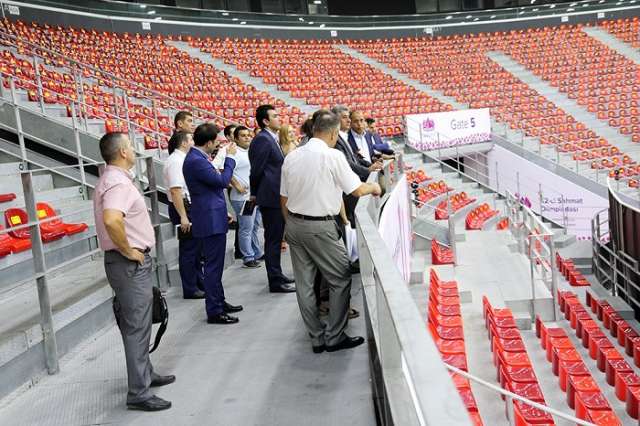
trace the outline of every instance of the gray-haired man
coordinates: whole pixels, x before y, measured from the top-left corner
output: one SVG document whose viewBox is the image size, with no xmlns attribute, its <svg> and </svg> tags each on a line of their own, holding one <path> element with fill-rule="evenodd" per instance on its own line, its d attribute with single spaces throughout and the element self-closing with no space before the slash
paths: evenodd
<svg viewBox="0 0 640 426">
<path fill-rule="evenodd" d="M 329 352 L 356 347 L 364 342 L 363 337 L 350 337 L 345 334 L 350 296 L 350 282 L 349 261 L 335 218 L 340 212 L 343 191 L 358 197 L 370 194 L 380 195 L 381 190 L 378 184 L 361 182 L 358 176 L 352 172 L 344 156 L 334 148 L 339 133 L 339 118 L 328 110 L 318 114 L 313 126 L 313 137 L 306 145 L 291 152 L 285 159 L 282 169 L 281 190 L 281 205 L 286 221 L 285 235 L 290 247 L 298 300 L 303 319 L 312 339 L 312 345 L 314 353 Z M 329 283 L 329 315 L 326 327 L 320 320 L 314 292 L 314 279 L 318 269 Z"/>
</svg>

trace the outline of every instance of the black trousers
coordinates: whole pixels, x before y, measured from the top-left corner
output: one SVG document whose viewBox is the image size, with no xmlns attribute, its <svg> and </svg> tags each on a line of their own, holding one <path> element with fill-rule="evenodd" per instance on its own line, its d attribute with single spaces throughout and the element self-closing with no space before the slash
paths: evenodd
<svg viewBox="0 0 640 426">
<path fill-rule="evenodd" d="M 264 249 L 265 263 L 267 273 L 268 281 L 270 287 L 277 287 L 284 284 L 284 278 L 281 266 L 281 245 L 284 234 L 284 219 L 280 208 L 259 207 L 262 215 L 264 230 L 264 235 L 265 245 Z"/>
</svg>

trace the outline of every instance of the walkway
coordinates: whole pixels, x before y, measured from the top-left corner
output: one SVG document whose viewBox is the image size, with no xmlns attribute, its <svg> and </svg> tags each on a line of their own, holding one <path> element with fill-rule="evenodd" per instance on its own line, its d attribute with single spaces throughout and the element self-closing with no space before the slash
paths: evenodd
<svg viewBox="0 0 640 426">
<path fill-rule="evenodd" d="M 4 400 L 0 409 L 0 425 L 59 425 L 63 426 L 107 424 L 138 425 L 300 425 L 374 425 L 375 421 L 369 377 L 368 348 L 364 345 L 352 350 L 333 353 L 313 354 L 301 320 L 294 294 L 271 294 L 267 291 L 264 268 L 253 270 L 241 268 L 238 263 L 225 271 L 225 289 L 229 302 L 243 304 L 245 310 L 239 314 L 240 324 L 230 326 L 207 325 L 204 319 L 203 301 L 182 300 L 178 289 L 172 288 L 168 296 L 171 315 L 168 331 L 157 352 L 152 355 L 154 366 L 160 374 L 176 374 L 177 383 L 158 389 L 156 394 L 173 402 L 172 409 L 161 413 L 146 413 L 125 410 L 126 375 L 122 344 L 115 326 L 109 328 L 63 360 L 60 374 L 46 377 L 32 389 Z M 365 324 L 363 317 L 353 320 L 347 332 L 351 335 L 364 335 Z M 353 304 L 361 310 L 362 300 L 361 291 L 354 286 Z M 284 264 L 290 265 L 289 258 L 285 255 Z"/>
</svg>

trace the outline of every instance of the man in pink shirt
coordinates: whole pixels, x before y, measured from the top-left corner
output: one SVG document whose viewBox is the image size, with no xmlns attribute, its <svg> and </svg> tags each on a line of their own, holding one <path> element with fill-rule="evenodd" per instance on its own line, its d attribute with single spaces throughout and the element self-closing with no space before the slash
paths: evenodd
<svg viewBox="0 0 640 426">
<path fill-rule="evenodd" d="M 154 373 L 149 356 L 149 347 L 152 325 L 152 261 L 149 253 L 155 242 L 154 231 L 143 196 L 133 184 L 130 170 L 135 164 L 135 153 L 128 136 L 124 133 L 112 132 L 104 135 L 99 142 L 101 155 L 107 165 L 96 185 L 93 200 L 97 236 L 100 246 L 105 252 L 105 269 L 107 278 L 119 302 L 119 325 L 123 340 L 127 367 L 128 383 L 127 408 L 148 411 L 157 411 L 171 408 L 171 403 L 155 396 L 150 391 L 150 387 L 161 386 L 174 382 L 176 376 L 161 376 Z"/>
</svg>

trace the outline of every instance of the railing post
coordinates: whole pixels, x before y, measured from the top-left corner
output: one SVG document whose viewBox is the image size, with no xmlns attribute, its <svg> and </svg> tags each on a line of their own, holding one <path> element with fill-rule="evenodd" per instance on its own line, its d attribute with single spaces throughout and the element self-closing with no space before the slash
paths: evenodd
<svg viewBox="0 0 640 426">
<path fill-rule="evenodd" d="M 123 93 L 123 102 L 125 113 L 125 117 L 127 125 L 128 132 L 131 143 L 134 148 L 136 152 L 141 152 L 138 142 L 135 137 L 135 131 L 132 123 L 130 120 L 129 107 L 128 100 L 128 96 L 125 89 Z M 135 164 L 135 169 L 136 175 L 135 180 L 139 186 L 141 179 L 141 175 L 142 171 L 140 165 L 137 160 Z"/>
<path fill-rule="evenodd" d="M 55 374 L 59 371 L 57 347 L 54 325 L 46 273 L 46 267 L 44 250 L 41 235 L 36 206 L 35 194 L 32 182 L 32 171 L 22 171 L 21 178 L 25 204 L 30 222 L 32 223 L 30 229 L 32 248 L 32 252 L 40 310 L 40 320 L 43 336 L 43 341 L 45 360 L 45 365 L 49 374 Z"/>
<path fill-rule="evenodd" d="M 461 170 L 460 164 L 459 149 L 457 143 L 456 145 L 456 161 L 458 176 L 460 176 Z"/>
<path fill-rule="evenodd" d="M 556 251 L 554 239 L 554 235 L 552 233 L 549 237 L 550 250 L 551 280 L 551 289 L 553 305 L 553 321 L 556 321 L 559 316 L 558 311 L 557 295 L 558 287 L 558 274 L 556 262 Z"/>
<path fill-rule="evenodd" d="M 154 166 L 152 157 L 147 156 L 145 159 L 150 196 L 151 206 L 151 217 L 154 228 L 155 237 L 156 261 L 156 272 L 159 289 L 166 289 L 168 285 L 168 271 L 164 251 L 163 238 L 160 219 L 158 193 Z"/>
<path fill-rule="evenodd" d="M 449 241 L 452 252 L 454 264 L 456 266 L 458 262 L 457 257 L 457 246 L 456 241 L 455 222 L 453 218 L 453 212 L 451 206 L 450 194 L 447 190 L 447 202 L 446 202 L 448 218 Z"/>
<path fill-rule="evenodd" d="M 84 200 L 88 200 L 88 194 L 86 182 L 86 178 L 83 161 L 81 143 L 80 136 L 76 114 L 75 102 L 71 102 L 70 104 L 72 116 L 72 124 L 73 128 L 75 145 L 76 149 L 76 153 L 78 160 L 78 164 L 81 180 L 81 188 Z"/>
<path fill-rule="evenodd" d="M 161 140 L 159 136 L 161 134 L 159 125 L 158 112 L 157 108 L 156 107 L 156 101 L 154 98 L 151 102 L 151 107 L 152 107 L 155 125 L 154 134 L 154 140 L 155 140 L 158 152 L 158 159 L 162 160 L 162 155 Z"/>
<path fill-rule="evenodd" d="M 84 130 L 88 133 L 88 116 L 89 114 L 88 105 L 86 101 L 86 97 L 84 91 L 84 87 L 82 71 L 80 70 L 77 74 L 76 80 L 77 86 L 77 95 L 79 99 L 81 108 L 80 109 L 80 114 L 81 112 L 80 118 L 82 118 L 84 122 Z"/>
<path fill-rule="evenodd" d="M 11 98 L 13 106 L 16 125 L 16 130 L 18 137 L 19 144 L 21 153 L 21 158 L 23 162 L 23 165 L 26 171 L 27 165 L 27 156 L 25 143 L 23 130 L 21 122 L 21 117 L 16 95 L 15 84 L 14 80 L 12 76 L 9 77 L 9 82 L 11 94 Z"/>
<path fill-rule="evenodd" d="M 33 58 L 33 62 L 35 73 L 37 88 L 37 92 L 39 100 L 40 108 L 42 114 L 45 115 L 45 106 L 43 96 L 43 90 L 41 77 L 39 69 L 38 59 L 34 54 Z"/>
<path fill-rule="evenodd" d="M 114 114 L 117 118 L 119 116 L 118 105 L 118 96 L 117 89 L 115 81 L 112 76 L 111 80 L 114 102 Z"/>
<path fill-rule="evenodd" d="M 532 244 L 530 240 L 529 245 L 529 261 L 530 267 L 531 301 L 531 323 L 533 324 L 535 321 L 535 303 L 536 299 L 535 286 L 534 260 L 535 248 L 535 244 Z M 531 236 L 534 238 L 536 236 Z"/>
<path fill-rule="evenodd" d="M 500 193 L 499 176 L 498 166 L 498 162 L 496 160 L 495 164 L 496 178 L 496 191 L 499 195 Z"/>
</svg>

